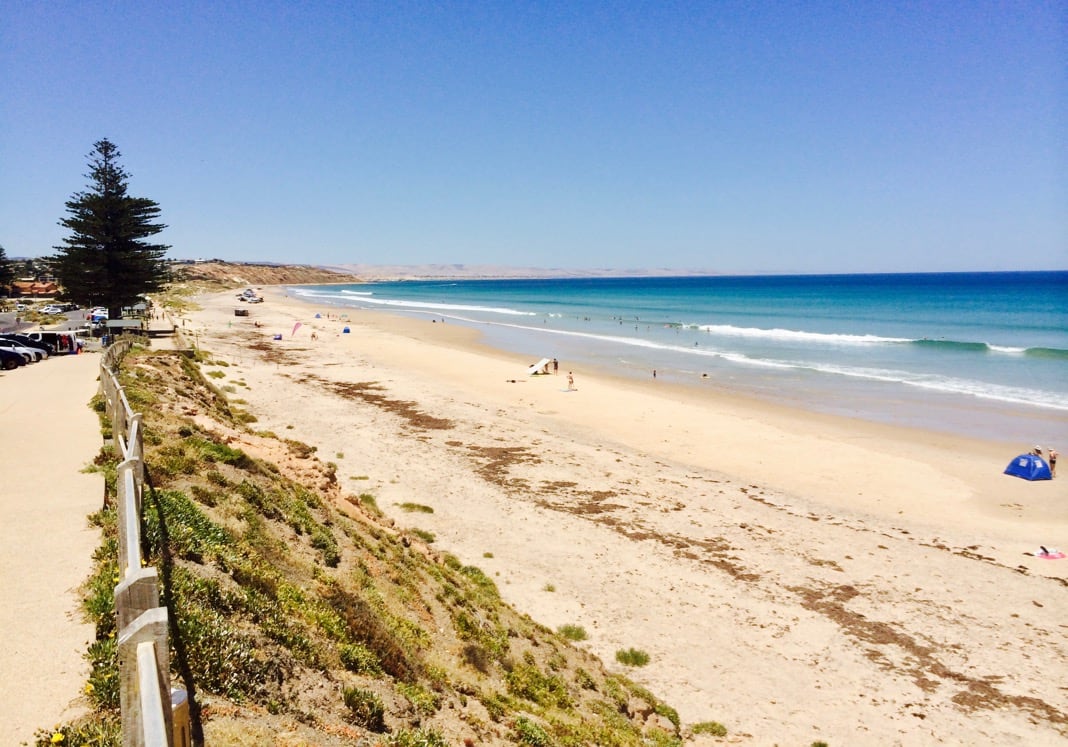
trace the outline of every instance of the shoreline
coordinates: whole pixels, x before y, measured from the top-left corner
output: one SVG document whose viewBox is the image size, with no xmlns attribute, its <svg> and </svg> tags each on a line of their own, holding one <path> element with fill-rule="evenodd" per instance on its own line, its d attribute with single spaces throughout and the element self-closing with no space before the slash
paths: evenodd
<svg viewBox="0 0 1068 747">
<path fill-rule="evenodd" d="M 288 292 L 310 303 L 325 303 L 340 311 L 375 309 L 416 317 L 437 318 L 479 329 L 486 344 L 523 355 L 533 351 L 581 362 L 643 382 L 656 370 L 662 380 L 721 390 L 794 408 L 940 432 L 954 436 L 1017 441 L 1015 448 L 1068 441 L 1067 401 L 1059 394 L 1058 379 L 1048 379 L 1049 370 L 1021 369 L 1024 356 L 1016 355 L 994 331 L 987 352 L 999 360 L 976 362 L 983 371 L 1015 366 L 1016 383 L 1004 373 L 977 374 L 974 380 L 960 367 L 962 360 L 954 344 L 937 353 L 911 345 L 890 353 L 895 344 L 931 330 L 887 331 L 869 357 L 862 346 L 846 345 L 826 358 L 813 359 L 811 351 L 765 350 L 743 333 L 737 346 L 713 336 L 707 346 L 700 325 L 672 324 L 646 320 L 645 330 L 609 327 L 592 318 L 562 312 L 535 319 L 494 316 L 492 306 L 512 306 L 507 300 L 485 300 L 488 309 L 481 309 L 478 293 L 453 300 L 426 297 L 423 290 L 408 296 L 399 282 L 377 289 L 372 282 L 367 291 L 348 296 L 312 286 L 293 286 Z M 899 365 L 890 357 L 901 354 L 911 361 Z M 532 306 L 517 305 L 518 313 L 531 313 Z M 665 318 L 678 322 L 677 312 L 667 312 Z M 972 339 L 960 329 L 962 342 Z M 380 293 L 384 301 L 372 301 Z M 781 332 L 789 337 L 789 325 Z M 741 333 L 755 331 L 735 327 Z"/>
<path fill-rule="evenodd" d="M 234 317 L 231 293 L 212 294 L 188 318 L 206 348 L 231 364 L 223 371 L 266 428 L 316 445 L 323 460 L 335 460 L 343 489 L 372 493 L 391 519 L 435 533 L 435 547 L 486 569 L 507 601 L 546 625 L 582 624 L 591 634 L 584 645 L 614 668 L 613 651 L 635 645 L 651 653 L 650 666 L 625 672 L 677 707 L 684 721 L 718 720 L 762 743 L 795 735 L 809 720 L 822 738 L 842 741 L 900 732 L 903 738 L 1023 739 L 1042 744 L 1055 734 L 1048 720 L 1020 707 L 999 719 L 1011 693 L 1026 693 L 1068 714 L 1068 696 L 1039 686 L 1068 676 L 1061 626 L 1068 566 L 1023 554 L 1038 548 L 1068 545 L 1068 504 L 1063 479 L 1033 484 L 1000 474 L 1013 455 L 1005 444 L 808 413 L 663 382 L 641 383 L 575 367 L 577 392 L 565 392 L 564 376 L 524 377 L 528 360 L 484 346 L 476 330 L 373 311 L 347 311 L 350 334 L 341 334 L 337 308 L 285 297 L 285 287 L 264 287 L 267 302 L 250 310 L 254 320 Z M 451 425 L 439 432 L 406 424 L 368 404 L 338 396 L 345 382 L 374 382 L 390 400 L 405 401 Z M 955 706 L 954 694 L 980 689 L 979 675 L 1006 678 L 980 718 Z M 414 517 L 397 508 L 404 501 L 431 505 L 435 512 Z M 1025 640 L 1037 651 L 1022 665 L 1015 654 Z M 919 704 L 925 719 L 903 713 L 903 703 Z M 884 641 L 871 626 L 896 631 Z"/>
</svg>

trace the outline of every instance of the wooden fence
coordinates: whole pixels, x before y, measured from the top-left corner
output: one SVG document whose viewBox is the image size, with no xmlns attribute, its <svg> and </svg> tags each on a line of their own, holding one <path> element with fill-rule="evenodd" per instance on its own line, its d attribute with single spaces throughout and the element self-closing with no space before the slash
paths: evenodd
<svg viewBox="0 0 1068 747">
<path fill-rule="evenodd" d="M 100 378 L 115 441 L 123 461 L 118 465 L 117 496 L 119 540 L 119 582 L 114 590 L 118 635 L 118 660 L 120 672 L 120 701 L 124 747 L 189 747 L 191 740 L 187 697 L 184 690 L 171 691 L 167 610 L 159 604 L 159 580 L 157 568 L 143 566 L 141 551 L 142 494 L 144 479 L 143 442 L 140 413 L 133 412 L 116 375 L 119 363 L 133 342 L 121 339 L 106 349 L 102 357 Z"/>
</svg>

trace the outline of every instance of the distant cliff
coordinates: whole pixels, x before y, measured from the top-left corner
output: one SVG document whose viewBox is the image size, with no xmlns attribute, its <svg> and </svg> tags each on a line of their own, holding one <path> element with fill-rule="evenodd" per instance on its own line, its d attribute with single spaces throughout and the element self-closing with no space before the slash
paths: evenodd
<svg viewBox="0 0 1068 747">
<path fill-rule="evenodd" d="M 222 287 L 232 287 L 254 285 L 343 283 L 359 282 L 360 279 L 350 272 L 335 271 L 307 265 L 296 265 L 237 263 L 212 261 L 186 264 L 177 264 L 172 267 L 180 280 L 217 284 Z"/>
</svg>

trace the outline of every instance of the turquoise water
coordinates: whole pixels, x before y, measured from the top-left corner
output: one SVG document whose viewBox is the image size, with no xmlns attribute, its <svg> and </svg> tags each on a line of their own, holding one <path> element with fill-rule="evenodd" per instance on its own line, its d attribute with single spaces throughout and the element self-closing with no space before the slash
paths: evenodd
<svg viewBox="0 0 1068 747">
<path fill-rule="evenodd" d="M 1021 445 L 1068 443 L 1068 272 L 800 276 L 414 281 L 290 288 L 296 296 L 341 307 L 386 309 L 480 328 L 489 344 L 536 358 L 556 356 L 564 367 L 600 366 L 643 380 L 657 379 L 735 391 L 813 410 L 972 435 L 1022 441 Z"/>
</svg>

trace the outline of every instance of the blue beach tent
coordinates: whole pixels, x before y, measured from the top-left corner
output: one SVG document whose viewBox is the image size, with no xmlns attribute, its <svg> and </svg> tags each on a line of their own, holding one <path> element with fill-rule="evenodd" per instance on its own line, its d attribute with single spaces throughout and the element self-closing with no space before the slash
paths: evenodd
<svg viewBox="0 0 1068 747">
<path fill-rule="evenodd" d="M 1023 454 L 1014 458 L 1006 468 L 1003 473 L 1029 480 L 1048 480 L 1052 478 L 1049 466 L 1042 458 L 1032 454 Z"/>
</svg>

